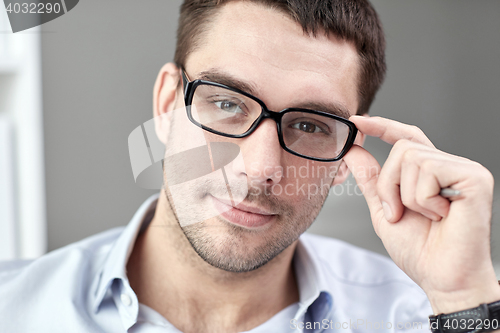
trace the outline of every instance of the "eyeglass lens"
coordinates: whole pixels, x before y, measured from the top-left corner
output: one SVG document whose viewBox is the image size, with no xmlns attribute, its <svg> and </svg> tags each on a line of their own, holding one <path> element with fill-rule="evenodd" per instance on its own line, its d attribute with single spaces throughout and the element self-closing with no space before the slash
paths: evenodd
<svg viewBox="0 0 500 333">
<path fill-rule="evenodd" d="M 218 132 L 233 135 L 241 135 L 249 130 L 262 113 L 262 106 L 253 99 L 231 90 L 216 86 L 208 85 L 198 85 L 194 93 L 191 105 L 191 114 L 195 121 L 202 125 Z M 317 114 L 305 112 L 291 111 L 284 114 L 281 121 L 281 125 L 283 140 L 287 148 L 301 155 L 323 159 L 334 159 L 341 153 L 349 136 L 350 130 L 348 125 L 333 118 Z"/>
</svg>

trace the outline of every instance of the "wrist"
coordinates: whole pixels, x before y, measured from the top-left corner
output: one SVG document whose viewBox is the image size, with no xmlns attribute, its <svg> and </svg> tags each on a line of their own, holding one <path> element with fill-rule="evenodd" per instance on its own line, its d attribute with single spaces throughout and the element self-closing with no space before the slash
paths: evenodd
<svg viewBox="0 0 500 333">
<path fill-rule="evenodd" d="M 492 303 L 500 300 L 500 289 L 499 282 L 495 281 L 477 288 L 446 292 L 437 292 L 427 293 L 431 305 L 433 310 L 434 314 L 450 313 L 476 307 L 484 303 Z"/>
</svg>

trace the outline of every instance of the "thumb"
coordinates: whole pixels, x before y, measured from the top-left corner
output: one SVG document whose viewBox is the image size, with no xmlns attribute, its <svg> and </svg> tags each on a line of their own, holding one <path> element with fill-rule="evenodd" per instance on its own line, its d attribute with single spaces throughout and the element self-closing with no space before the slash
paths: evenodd
<svg viewBox="0 0 500 333">
<path fill-rule="evenodd" d="M 344 157 L 344 161 L 354 177 L 358 186 L 362 191 L 369 208 L 373 222 L 377 221 L 383 216 L 383 209 L 378 194 L 377 187 L 377 183 L 381 168 L 377 160 L 367 151 L 363 148 L 357 145 L 353 145 L 349 152 Z"/>
</svg>

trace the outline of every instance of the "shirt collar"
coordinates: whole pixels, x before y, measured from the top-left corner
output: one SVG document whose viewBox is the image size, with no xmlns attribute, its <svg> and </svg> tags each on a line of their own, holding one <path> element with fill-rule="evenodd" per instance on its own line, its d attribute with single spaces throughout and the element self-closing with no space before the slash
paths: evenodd
<svg viewBox="0 0 500 333">
<path fill-rule="evenodd" d="M 133 248 L 135 241 L 140 230 L 144 230 L 152 219 L 156 206 L 157 200 L 160 194 L 155 194 L 150 197 L 142 204 L 133 217 L 129 224 L 114 243 L 106 259 L 105 259 L 99 274 L 96 277 L 94 293 L 95 297 L 93 304 L 94 313 L 98 312 L 99 307 L 108 291 L 112 286 L 115 279 L 128 281 L 126 274 L 126 265 Z M 137 303 L 137 300 L 131 300 Z M 131 294 L 135 296 L 136 293 Z"/>
<path fill-rule="evenodd" d="M 300 238 L 296 248 L 294 256 L 294 263 L 295 273 L 299 290 L 299 308 L 294 319 L 300 321 L 303 315 L 305 317 L 304 321 L 309 321 L 320 322 L 327 317 L 332 308 L 333 299 L 325 279 L 325 274 L 322 266 L 318 261 L 308 244 Z"/>
<path fill-rule="evenodd" d="M 128 281 L 126 273 L 126 265 L 139 232 L 145 230 L 151 221 L 154 214 L 159 194 L 155 194 L 148 198 L 137 211 L 130 222 L 113 245 L 101 268 L 100 273 L 96 276 L 94 294 L 93 311 L 97 313 L 102 302 L 108 292 L 112 289 L 116 298 L 116 290 L 120 291 L 130 287 L 128 294 L 132 299 L 132 306 L 125 315 L 127 319 L 124 323 L 127 328 L 132 326 L 136 322 L 138 313 L 138 300 L 128 283 L 124 284 L 119 282 Z M 326 319 L 332 307 L 332 295 L 328 290 L 328 286 L 324 278 L 325 275 L 320 264 L 317 260 L 309 246 L 299 238 L 293 261 L 299 292 L 299 309 L 294 319 L 299 320 L 304 316 L 306 320 L 319 321 Z M 119 308 L 120 312 L 127 311 Z"/>
</svg>

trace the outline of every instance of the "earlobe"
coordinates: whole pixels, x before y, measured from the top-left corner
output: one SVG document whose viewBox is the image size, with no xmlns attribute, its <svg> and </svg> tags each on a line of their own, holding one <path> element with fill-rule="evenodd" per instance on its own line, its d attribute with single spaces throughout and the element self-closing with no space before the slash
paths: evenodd
<svg viewBox="0 0 500 333">
<path fill-rule="evenodd" d="M 155 83 L 153 95 L 153 109 L 155 121 L 155 127 L 156 133 L 160 141 L 165 144 L 168 136 L 168 131 L 171 117 L 178 101 L 179 96 L 178 91 L 180 76 L 179 68 L 174 63 L 167 63 L 162 68 L 159 73 Z"/>
</svg>

